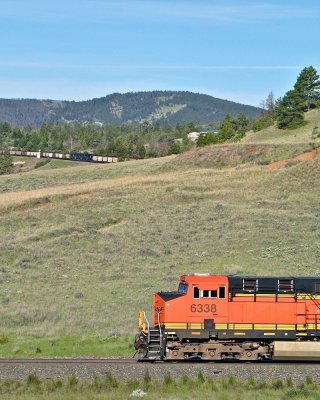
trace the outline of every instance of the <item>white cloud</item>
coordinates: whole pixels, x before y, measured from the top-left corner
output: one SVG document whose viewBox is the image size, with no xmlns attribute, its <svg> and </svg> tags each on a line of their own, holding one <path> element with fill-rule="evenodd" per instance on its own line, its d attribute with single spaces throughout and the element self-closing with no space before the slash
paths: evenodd
<svg viewBox="0 0 320 400">
<path fill-rule="evenodd" d="M 0 60 L 0 67 L 7 67 L 19 69 L 50 70 L 73 70 L 78 71 L 91 69 L 89 71 L 123 70 L 199 70 L 197 71 L 206 70 L 281 70 L 301 70 L 306 66 L 292 65 L 203 65 L 199 64 L 195 65 L 189 64 L 139 64 L 100 64 L 63 63 L 47 62 L 30 62 L 22 60 Z M 314 66 L 317 70 L 320 66 Z"/>
</svg>

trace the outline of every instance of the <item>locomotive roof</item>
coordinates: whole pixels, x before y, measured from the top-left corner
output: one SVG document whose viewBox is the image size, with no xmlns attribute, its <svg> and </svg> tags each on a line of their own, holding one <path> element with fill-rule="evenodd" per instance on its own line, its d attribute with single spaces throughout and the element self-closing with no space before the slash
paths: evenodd
<svg viewBox="0 0 320 400">
<path fill-rule="evenodd" d="M 305 279 L 309 280 L 320 279 L 320 276 L 295 276 L 285 275 L 287 276 L 281 275 L 276 276 L 274 275 L 270 276 L 262 275 L 261 276 L 255 275 L 225 275 L 206 273 L 194 273 L 192 274 L 184 274 L 181 276 L 187 276 L 194 277 L 192 276 L 203 277 L 226 277 L 232 279 Z"/>
<path fill-rule="evenodd" d="M 228 275 L 227 277 L 231 279 L 233 278 L 238 279 L 302 279 L 309 280 L 320 279 L 320 276 L 310 277 L 312 276 L 281 276 L 283 275 L 275 276 L 254 276 L 252 275 L 248 276 L 244 276 Z"/>
</svg>

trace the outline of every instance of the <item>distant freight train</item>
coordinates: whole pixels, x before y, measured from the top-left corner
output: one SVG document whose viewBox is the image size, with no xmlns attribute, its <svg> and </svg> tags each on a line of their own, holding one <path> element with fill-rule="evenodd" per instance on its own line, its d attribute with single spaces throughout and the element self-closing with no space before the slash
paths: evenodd
<svg viewBox="0 0 320 400">
<path fill-rule="evenodd" d="M 144 312 L 140 309 L 139 318 L 139 331 L 135 340 L 135 347 L 140 355 L 139 360 L 183 360 L 196 358 L 204 360 L 220 360 L 229 359 L 250 361 L 267 359 L 280 360 L 311 360 L 320 361 L 320 277 L 266 277 L 244 276 L 224 276 L 205 274 L 194 274 L 190 275 L 182 275 L 176 292 L 160 292 L 153 295 L 153 323 L 150 325 Z"/>
<path fill-rule="evenodd" d="M 87 153 L 78 153 L 80 152 L 72 153 L 68 153 L 46 152 L 38 151 L 34 152 L 26 151 L 13 150 L 9 150 L 9 154 L 13 156 L 18 156 L 35 157 L 40 158 L 59 159 L 77 161 L 93 162 L 100 163 L 113 163 L 118 162 L 118 158 L 116 157 L 98 156 L 93 154 Z"/>
</svg>

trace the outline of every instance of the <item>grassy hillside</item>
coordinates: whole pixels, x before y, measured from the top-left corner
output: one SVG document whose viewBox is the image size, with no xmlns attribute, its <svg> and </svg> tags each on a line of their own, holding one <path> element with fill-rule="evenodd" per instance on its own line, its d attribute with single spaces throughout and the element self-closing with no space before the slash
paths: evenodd
<svg viewBox="0 0 320 400">
<path fill-rule="evenodd" d="M 135 333 L 139 305 L 150 312 L 153 291 L 176 289 L 178 275 L 183 273 L 206 272 L 223 274 L 292 275 L 319 275 L 320 243 L 320 210 L 319 206 L 320 156 L 277 171 L 269 171 L 261 160 L 266 154 L 262 151 L 257 156 L 252 150 L 247 158 L 244 145 L 232 145 L 222 148 L 208 147 L 204 158 L 196 152 L 165 158 L 122 163 L 115 165 L 95 165 L 47 170 L 38 169 L 28 173 L 0 176 L 0 234 L 1 334 L 9 338 L 9 342 L 0 346 L 0 351 L 20 355 L 24 345 L 26 355 L 36 354 L 38 346 L 29 343 L 39 342 L 51 354 L 57 343 L 72 342 L 79 352 L 90 354 L 103 351 L 84 344 L 86 340 L 95 340 L 103 346 L 113 335 L 131 335 Z M 300 146 L 287 146 L 272 149 L 273 159 L 298 153 Z M 216 163 L 216 150 L 226 154 L 223 163 Z M 73 353 L 77 350 L 62 350 L 57 352 Z"/>
<path fill-rule="evenodd" d="M 313 141 L 312 136 L 312 132 L 314 127 L 320 128 L 320 109 L 315 109 L 305 114 L 305 118 L 306 124 L 303 126 L 296 129 L 289 130 L 281 130 L 275 127 L 276 126 L 269 127 L 258 132 L 250 132 L 242 139 L 242 143 L 255 143 L 263 144 L 297 143 L 307 143 Z M 320 142 L 319 138 L 316 142 Z"/>
</svg>

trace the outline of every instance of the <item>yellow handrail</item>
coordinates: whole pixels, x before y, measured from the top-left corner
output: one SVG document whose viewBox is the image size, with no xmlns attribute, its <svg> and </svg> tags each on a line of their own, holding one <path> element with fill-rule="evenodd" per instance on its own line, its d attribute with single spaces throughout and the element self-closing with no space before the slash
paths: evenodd
<svg viewBox="0 0 320 400">
<path fill-rule="evenodd" d="M 139 312 L 139 321 L 138 330 L 141 332 L 147 333 L 148 332 L 147 325 L 145 321 L 144 313 L 142 309 L 140 307 Z"/>
</svg>

